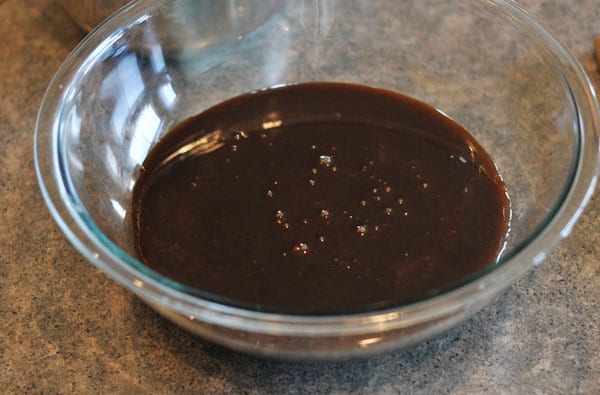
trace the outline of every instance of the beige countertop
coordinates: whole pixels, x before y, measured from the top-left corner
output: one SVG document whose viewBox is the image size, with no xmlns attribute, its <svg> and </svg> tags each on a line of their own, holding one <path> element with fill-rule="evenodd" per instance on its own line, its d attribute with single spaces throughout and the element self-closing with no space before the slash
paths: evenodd
<svg viewBox="0 0 600 395">
<path fill-rule="evenodd" d="M 365 360 L 339 363 L 295 363 L 264 360 L 232 352 L 189 334 L 165 320 L 86 261 L 66 240 L 49 214 L 37 187 L 33 162 L 33 131 L 37 109 L 52 75 L 83 35 L 59 5 L 50 0 L 0 0 L 0 393 L 434 393 L 600 393 L 600 198 L 596 194 L 570 237 L 543 262 L 472 319 L 434 339 L 403 351 Z M 521 3 L 554 32 L 584 66 L 596 88 L 600 88 L 600 78 L 593 56 L 593 37 L 600 34 L 600 5 L 597 0 L 528 0 Z"/>
</svg>

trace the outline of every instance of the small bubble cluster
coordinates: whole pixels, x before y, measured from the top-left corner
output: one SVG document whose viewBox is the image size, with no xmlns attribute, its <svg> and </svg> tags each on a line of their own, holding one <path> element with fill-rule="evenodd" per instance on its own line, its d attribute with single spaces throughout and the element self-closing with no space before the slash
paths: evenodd
<svg viewBox="0 0 600 395">
<path fill-rule="evenodd" d="M 307 244 L 302 242 L 299 242 L 294 245 L 292 250 L 293 250 L 294 253 L 305 255 L 308 254 L 309 250 L 309 248 Z"/>
<path fill-rule="evenodd" d="M 323 166 L 329 167 L 333 165 L 334 161 L 333 162 L 333 157 L 329 155 L 320 155 L 319 158 L 319 163 L 322 167 Z"/>
<path fill-rule="evenodd" d="M 367 232 L 367 227 L 364 225 L 360 225 L 356 226 L 356 233 L 357 233 L 361 236 L 365 236 L 365 235 Z"/>
<path fill-rule="evenodd" d="M 405 205 L 404 197 L 398 195 L 391 180 L 378 173 L 375 160 L 368 160 L 354 170 L 350 169 L 350 177 L 360 177 L 370 180 L 370 188 L 363 191 L 363 195 L 359 197 L 357 206 L 350 206 L 339 209 L 340 216 L 331 221 L 332 211 L 329 209 L 319 209 L 311 215 L 296 216 L 291 222 L 287 219 L 284 213 L 285 207 L 275 212 L 275 220 L 284 230 L 290 228 L 290 223 L 294 227 L 299 224 L 310 233 L 315 226 L 346 226 L 361 238 L 366 236 L 369 232 L 384 232 L 393 221 L 398 221 L 410 214 L 407 210 L 397 210 L 393 207 Z M 333 154 L 337 154 L 337 146 L 330 146 L 328 152 L 319 144 L 309 144 L 310 150 L 320 152 L 316 163 L 306 169 L 308 176 L 304 181 L 311 187 L 312 193 L 318 193 L 329 180 L 321 177 L 333 177 L 337 170 Z M 327 243 L 327 228 L 323 228 L 326 233 L 308 234 L 299 237 L 307 237 L 315 242 L 317 249 Z M 304 242 L 298 242 L 291 247 L 291 251 L 297 255 L 305 255 L 309 252 L 308 244 Z M 430 187 L 429 183 L 423 180 L 418 168 L 413 164 L 410 168 L 414 178 L 418 180 L 420 187 L 424 190 Z M 275 188 L 285 187 L 285 181 L 281 186 L 277 179 L 272 181 L 271 189 L 267 187 L 266 194 L 267 198 L 273 198 L 276 192 Z M 244 132 L 237 132 L 233 138 L 236 142 L 248 137 Z M 238 149 L 236 143 L 229 147 L 234 152 Z M 320 206 L 319 199 L 311 203 L 316 207 Z M 259 136 L 262 140 L 268 136 L 262 132 Z M 313 222 L 320 217 L 321 221 Z"/>
<path fill-rule="evenodd" d="M 332 221 L 332 210 L 324 208 L 318 209 L 308 216 L 306 212 L 290 221 L 284 213 L 285 207 L 275 210 L 275 221 L 284 230 L 290 229 L 290 225 L 295 226 L 299 225 L 308 232 L 318 228 L 313 227 L 346 226 L 360 238 L 367 236 L 369 232 L 378 233 L 385 231 L 389 221 L 396 221 L 408 216 L 408 211 L 399 211 L 395 220 L 396 211 L 393 207 L 405 205 L 404 198 L 395 194 L 392 182 L 376 172 L 374 160 L 370 160 L 351 173 L 353 177 L 367 177 L 372 183 L 355 207 L 350 206 L 339 210 L 340 216 Z M 332 177 L 336 171 L 333 155 L 321 153 L 318 157 L 318 164 L 306 169 L 308 175 L 307 182 L 318 194 L 321 177 Z M 328 243 L 327 235 L 332 229 L 323 228 L 318 231 L 326 233 L 308 234 L 300 236 L 309 238 L 315 242 L 317 248 L 321 248 Z M 291 248 L 291 252 L 300 256 L 308 254 L 309 250 L 308 244 L 304 242 L 297 242 Z M 286 183 L 281 184 L 278 178 L 271 181 L 274 188 L 285 187 Z M 275 194 L 275 190 L 267 188 L 266 194 L 267 198 L 272 198 Z M 310 149 L 316 151 L 323 149 L 317 144 L 311 144 Z M 419 179 L 418 168 L 411 166 L 415 176 Z M 424 189 L 428 188 L 429 184 L 421 181 L 420 186 Z M 319 199 L 312 202 L 317 208 L 320 204 Z M 328 173 L 320 173 L 323 168 L 330 169 Z M 331 146 L 330 153 L 336 150 L 336 146 Z M 246 137 L 240 135 L 234 139 L 239 140 Z M 316 224 L 313 219 L 320 219 Z M 330 182 L 325 178 L 323 182 Z"/>
<path fill-rule="evenodd" d="M 281 224 L 284 222 L 285 216 L 282 210 L 277 210 L 275 214 L 276 223 Z"/>
</svg>

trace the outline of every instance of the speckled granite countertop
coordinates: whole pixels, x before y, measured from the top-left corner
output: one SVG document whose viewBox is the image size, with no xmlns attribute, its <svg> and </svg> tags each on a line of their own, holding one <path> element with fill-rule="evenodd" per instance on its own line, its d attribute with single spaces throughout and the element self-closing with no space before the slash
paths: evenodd
<svg viewBox="0 0 600 395">
<path fill-rule="evenodd" d="M 35 178 L 32 151 L 32 136 L 37 109 L 52 75 L 83 35 L 58 5 L 50 0 L 0 0 L 0 393 L 359 393 L 425 393 L 440 392 L 463 393 L 600 393 L 600 197 L 595 196 L 570 238 L 553 251 L 549 258 L 471 320 L 437 338 L 406 350 L 366 360 L 342 363 L 293 363 L 268 361 L 234 353 L 193 336 L 166 321 L 84 260 L 64 238 L 43 203 Z M 597 0 L 526 0 L 521 3 L 548 26 L 581 62 L 598 89 L 600 80 L 593 57 L 592 37 L 600 34 L 600 7 Z"/>
</svg>

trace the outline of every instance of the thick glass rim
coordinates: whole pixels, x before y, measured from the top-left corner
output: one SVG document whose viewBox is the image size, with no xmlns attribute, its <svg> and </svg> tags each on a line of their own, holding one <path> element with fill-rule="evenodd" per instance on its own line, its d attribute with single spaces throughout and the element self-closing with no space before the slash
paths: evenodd
<svg viewBox="0 0 600 395">
<path fill-rule="evenodd" d="M 121 284 L 151 303 L 162 305 L 188 316 L 200 316 L 207 312 L 215 313 L 214 322 L 241 316 L 255 322 L 265 321 L 268 325 L 284 322 L 308 325 L 312 322 L 321 324 L 332 323 L 347 319 L 368 325 L 394 321 L 399 325 L 439 316 L 465 302 L 467 296 L 482 292 L 497 292 L 526 271 L 531 264 L 539 264 L 558 241 L 567 236 L 589 200 L 596 184 L 598 171 L 598 106 L 593 88 L 577 61 L 529 14 L 512 1 L 485 1 L 486 6 L 495 7 L 512 17 L 510 22 L 526 29 L 526 33 L 543 45 L 561 72 L 577 113 L 575 148 L 567 179 L 559 197 L 545 218 L 529 236 L 509 251 L 497 262 L 451 285 L 425 293 L 413 300 L 387 302 L 351 310 L 321 311 L 289 310 L 265 306 L 261 308 L 197 290 L 171 280 L 153 271 L 125 252 L 104 235 L 89 216 L 71 185 L 64 155 L 64 133 L 61 133 L 62 105 L 69 93 L 70 73 L 84 66 L 101 54 L 102 49 L 118 38 L 117 28 L 123 25 L 132 26 L 144 20 L 161 5 L 166 4 L 168 0 L 133 1 L 108 19 L 91 33 L 74 49 L 53 78 L 42 101 L 35 128 L 34 145 L 35 168 L 42 194 L 54 218 L 71 243 L 91 262 Z M 597 146 L 590 149 L 588 140 L 595 140 Z M 584 119 L 584 113 L 589 113 L 590 119 Z"/>
</svg>

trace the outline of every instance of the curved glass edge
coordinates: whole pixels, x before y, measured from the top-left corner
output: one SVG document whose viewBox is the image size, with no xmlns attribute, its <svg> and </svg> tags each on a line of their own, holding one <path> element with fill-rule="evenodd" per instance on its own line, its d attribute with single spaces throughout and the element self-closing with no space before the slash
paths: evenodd
<svg viewBox="0 0 600 395">
<path fill-rule="evenodd" d="M 304 323 L 309 318 L 318 323 L 336 322 L 343 318 L 354 319 L 367 323 L 398 320 L 405 321 L 411 316 L 419 321 L 443 314 L 462 305 L 466 296 L 478 291 L 498 292 L 529 268 L 529 263 L 540 263 L 552 246 L 567 235 L 589 200 L 596 184 L 598 171 L 598 106 L 594 91 L 585 74 L 575 59 L 526 12 L 513 3 L 495 1 L 506 8 L 531 30 L 537 38 L 553 49 L 559 63 L 564 64 L 579 84 L 572 99 L 582 107 L 588 107 L 591 119 L 579 119 L 579 136 L 587 137 L 596 143 L 594 150 L 590 149 L 591 141 L 581 150 L 580 159 L 591 156 L 593 164 L 583 168 L 585 161 L 580 160 L 564 190 L 563 199 L 557 202 L 557 206 L 532 235 L 495 264 L 465 279 L 459 283 L 425 296 L 426 300 L 420 300 L 410 304 L 396 305 L 382 305 L 377 308 L 350 312 L 326 312 L 335 315 L 327 317 L 296 312 L 247 310 L 236 303 L 230 305 L 207 297 L 202 293 L 172 281 L 152 271 L 125 253 L 101 233 L 89 217 L 80 222 L 83 211 L 72 207 L 57 199 L 58 207 L 53 199 L 61 196 L 57 186 L 44 182 L 49 175 L 43 171 L 50 168 L 49 160 L 41 150 L 40 139 L 46 112 L 52 115 L 51 109 L 58 108 L 55 93 L 64 90 L 59 83 L 87 43 L 102 33 L 102 29 L 110 31 L 131 13 L 149 9 L 139 4 L 126 6 L 121 12 L 105 21 L 74 50 L 51 82 L 42 102 L 36 125 L 34 149 L 36 171 L 43 197 L 60 228 L 77 249 L 89 260 L 124 286 L 146 300 L 166 306 L 182 314 L 192 316 L 209 312 L 219 314 L 221 318 L 242 317 L 256 321 L 291 322 Z M 427 307 L 435 306 L 437 311 L 426 314 Z M 165 1 L 150 1 L 150 5 L 156 7 Z M 79 232 L 74 232 L 72 225 L 77 225 Z M 124 260 L 130 267 L 120 265 Z M 206 299 L 200 301 L 194 296 L 199 296 Z M 559 232 L 551 232 L 554 228 L 559 228 Z M 48 130 L 56 130 L 55 124 Z M 585 142 L 580 139 L 579 148 Z"/>
</svg>

